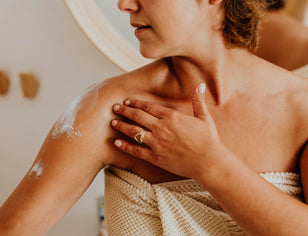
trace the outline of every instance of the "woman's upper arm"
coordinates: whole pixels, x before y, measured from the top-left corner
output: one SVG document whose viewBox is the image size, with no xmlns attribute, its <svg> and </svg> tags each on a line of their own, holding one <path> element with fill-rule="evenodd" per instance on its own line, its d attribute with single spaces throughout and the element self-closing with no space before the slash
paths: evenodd
<svg viewBox="0 0 308 236">
<path fill-rule="evenodd" d="M 45 235 L 51 227 L 66 214 L 66 213 L 84 193 L 100 170 L 107 164 L 108 151 L 108 144 L 107 139 L 111 129 L 109 123 L 112 115 L 111 104 L 112 96 L 109 89 L 99 85 L 98 87 L 93 87 L 87 92 L 75 100 L 64 114 L 57 121 L 46 138 L 31 168 L 14 191 L 0 209 L 0 235 Z"/>
</svg>

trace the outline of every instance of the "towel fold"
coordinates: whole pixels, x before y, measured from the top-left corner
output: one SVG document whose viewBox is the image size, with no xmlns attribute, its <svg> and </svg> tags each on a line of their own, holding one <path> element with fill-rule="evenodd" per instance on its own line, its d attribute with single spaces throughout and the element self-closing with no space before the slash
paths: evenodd
<svg viewBox="0 0 308 236">
<path fill-rule="evenodd" d="M 205 235 L 215 236 L 228 235 L 245 235 L 241 228 L 227 215 L 212 196 L 199 183 L 192 179 L 155 184 L 151 184 L 140 177 L 128 171 L 109 166 L 105 170 L 105 220 L 108 236 L 135 235 L 149 236 L 158 235 L 174 236 Z M 259 174 L 264 178 L 283 191 L 303 201 L 303 195 L 298 174 L 277 172 L 279 173 L 271 173 Z"/>
</svg>

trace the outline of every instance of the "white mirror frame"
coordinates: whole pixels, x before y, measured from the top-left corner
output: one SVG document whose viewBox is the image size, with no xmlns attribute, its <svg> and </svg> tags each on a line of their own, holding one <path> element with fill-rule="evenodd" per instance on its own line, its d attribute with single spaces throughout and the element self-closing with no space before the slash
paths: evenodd
<svg viewBox="0 0 308 236">
<path fill-rule="evenodd" d="M 120 33 L 116 31 L 107 18 L 103 16 L 94 0 L 64 0 L 70 12 L 77 23 L 81 29 L 91 42 L 95 45 L 97 49 L 101 52 L 112 62 L 117 66 L 124 71 L 130 71 L 147 64 L 152 61 L 141 56 L 138 50 L 129 43 Z"/>
</svg>

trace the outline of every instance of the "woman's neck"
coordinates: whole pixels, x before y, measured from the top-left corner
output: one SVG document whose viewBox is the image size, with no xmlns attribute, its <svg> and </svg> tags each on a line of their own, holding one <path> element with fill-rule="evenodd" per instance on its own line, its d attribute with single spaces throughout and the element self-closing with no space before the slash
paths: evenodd
<svg viewBox="0 0 308 236">
<path fill-rule="evenodd" d="M 239 49 L 226 49 L 222 49 L 211 58 L 205 52 L 201 52 L 197 55 L 193 57 L 188 57 L 178 56 L 170 58 L 169 63 L 172 73 L 175 77 L 176 83 L 173 82 L 172 90 L 182 98 L 190 98 L 192 94 L 193 89 L 198 83 L 203 82 L 207 84 L 207 102 L 215 106 L 222 106 L 236 94 L 240 93 L 247 89 L 250 85 L 253 77 L 250 73 L 253 68 L 253 64 L 257 61 L 254 56 L 245 50 Z"/>
</svg>

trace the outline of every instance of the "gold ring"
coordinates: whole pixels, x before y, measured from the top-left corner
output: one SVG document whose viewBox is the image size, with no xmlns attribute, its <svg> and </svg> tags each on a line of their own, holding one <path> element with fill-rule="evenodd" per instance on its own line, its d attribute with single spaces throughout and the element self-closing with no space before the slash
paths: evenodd
<svg viewBox="0 0 308 236">
<path fill-rule="evenodd" d="M 146 132 L 145 130 L 142 130 L 134 136 L 134 138 L 137 142 L 141 144 L 142 142 L 143 144 L 143 140 L 145 136 Z"/>
</svg>

